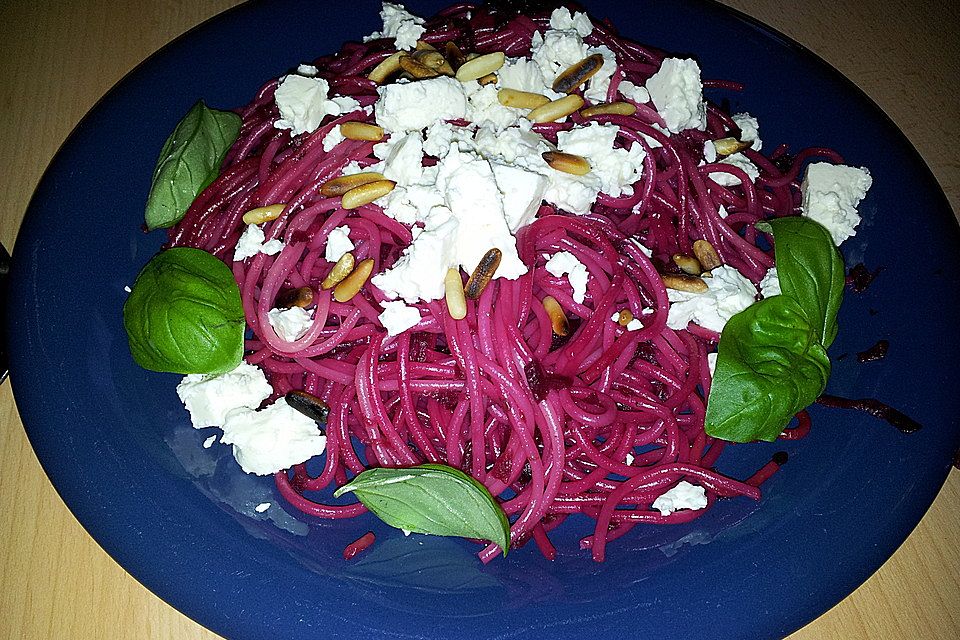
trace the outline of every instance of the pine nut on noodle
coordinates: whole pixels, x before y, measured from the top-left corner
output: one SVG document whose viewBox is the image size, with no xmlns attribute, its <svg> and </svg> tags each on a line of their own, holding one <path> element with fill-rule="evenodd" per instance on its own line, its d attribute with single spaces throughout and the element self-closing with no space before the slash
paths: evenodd
<svg viewBox="0 0 960 640">
<path fill-rule="evenodd" d="M 374 265 L 374 261 L 371 257 L 360 262 L 350 274 L 334 288 L 334 298 L 339 302 L 344 303 L 350 301 L 361 289 L 371 275 Z"/>
</svg>

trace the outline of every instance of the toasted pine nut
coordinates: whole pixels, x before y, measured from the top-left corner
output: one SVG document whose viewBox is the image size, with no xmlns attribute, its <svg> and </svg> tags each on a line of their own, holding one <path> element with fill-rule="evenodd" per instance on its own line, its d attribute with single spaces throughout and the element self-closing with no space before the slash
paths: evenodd
<svg viewBox="0 0 960 640">
<path fill-rule="evenodd" d="M 459 68 L 466 60 L 465 56 L 459 48 L 454 42 L 451 41 L 446 43 L 444 53 L 445 57 L 450 63 L 454 69 Z"/>
<path fill-rule="evenodd" d="M 499 266 L 502 256 L 502 252 L 497 248 L 492 248 L 485 253 L 468 279 L 465 288 L 465 297 L 474 300 L 480 297 L 480 296 L 489 283 Z"/>
<path fill-rule="evenodd" d="M 338 302 L 344 303 L 350 301 L 360 290 L 364 285 L 370 276 L 374 266 L 374 261 L 371 257 L 360 262 L 353 271 L 334 288 L 333 295 Z"/>
<path fill-rule="evenodd" d="M 576 89 L 599 71 L 605 61 L 601 54 L 593 54 L 574 64 L 557 76 L 553 83 L 552 88 L 554 91 L 562 93 L 570 93 Z"/>
<path fill-rule="evenodd" d="M 320 191 L 321 195 L 328 197 L 342 196 L 349 191 L 359 186 L 374 182 L 385 180 L 385 178 L 382 174 L 375 172 L 366 172 L 362 173 L 352 174 L 342 176 L 329 180 L 322 185 Z"/>
<path fill-rule="evenodd" d="M 690 275 L 699 276 L 703 271 L 700 261 L 696 258 L 682 254 L 677 253 L 672 256 L 673 262 L 684 272 Z"/>
<path fill-rule="evenodd" d="M 742 142 L 732 137 L 728 137 L 726 138 L 718 139 L 713 141 L 717 154 L 723 156 L 731 155 L 742 151 L 751 147 L 751 142 Z"/>
<path fill-rule="evenodd" d="M 439 71 L 430 68 L 423 64 L 411 55 L 404 55 L 399 60 L 400 68 L 411 76 L 416 79 L 425 79 L 434 78 L 440 75 Z"/>
<path fill-rule="evenodd" d="M 340 125 L 340 132 L 346 139 L 366 141 L 378 141 L 382 139 L 384 135 L 383 127 L 363 122 L 350 121 Z"/>
<path fill-rule="evenodd" d="M 708 290 L 707 284 L 702 278 L 685 274 L 664 274 L 661 277 L 666 288 L 681 291 L 696 293 L 702 293 Z"/>
<path fill-rule="evenodd" d="M 303 287 L 287 290 L 278 295 L 275 300 L 275 306 L 278 308 L 287 308 L 296 307 L 305 308 L 311 305 L 313 301 L 313 291 L 310 286 Z"/>
<path fill-rule="evenodd" d="M 392 75 L 400 70 L 400 57 L 407 55 L 405 52 L 396 52 L 383 60 L 369 73 L 367 77 L 378 84 L 382 84 Z"/>
<path fill-rule="evenodd" d="M 710 271 L 722 265 L 722 261 L 713 245 L 708 240 L 696 240 L 693 244 L 693 251 L 705 271 Z"/>
<path fill-rule="evenodd" d="M 305 415 L 309 418 L 319 423 L 325 423 L 329 414 L 329 406 L 321 399 L 311 394 L 301 390 L 291 390 L 285 394 L 284 398 L 287 404 L 299 412 Z"/>
<path fill-rule="evenodd" d="M 380 180 L 375 182 L 371 182 L 354 188 L 347 192 L 342 196 L 341 205 L 344 209 L 355 209 L 361 206 L 371 203 L 389 193 L 395 188 L 396 184 L 393 180 Z"/>
<path fill-rule="evenodd" d="M 562 308 L 557 300 L 553 297 L 548 295 L 543 298 L 542 303 L 550 319 L 553 332 L 559 336 L 564 337 L 569 334 L 569 322 Z"/>
<path fill-rule="evenodd" d="M 498 90 L 498 100 L 502 105 L 513 108 L 530 109 L 535 109 L 543 106 L 549 103 L 550 99 L 545 95 L 506 88 Z"/>
<path fill-rule="evenodd" d="M 424 66 L 437 72 L 443 75 L 452 76 L 454 72 L 450 64 L 441 53 L 432 48 L 428 50 L 420 50 L 411 55 L 413 58 Z"/>
<path fill-rule="evenodd" d="M 550 102 L 532 110 L 526 117 L 534 123 L 543 123 L 556 121 L 573 113 L 582 107 L 584 103 L 583 98 L 578 95 L 572 94 Z"/>
<path fill-rule="evenodd" d="M 493 73 L 483 76 L 476 81 L 482 86 L 490 84 L 496 83 L 498 79 L 497 75 Z"/>
<path fill-rule="evenodd" d="M 321 288 L 327 290 L 336 286 L 341 282 L 353 271 L 355 264 L 355 259 L 352 253 L 346 252 L 340 258 L 328 274 L 321 283 Z"/>
<path fill-rule="evenodd" d="M 599 115 L 623 115 L 628 116 L 633 115 L 636 111 L 636 106 L 628 102 L 613 102 L 609 103 L 600 104 L 588 107 L 580 111 L 582 117 L 587 118 Z"/>
<path fill-rule="evenodd" d="M 621 326 L 626 327 L 630 322 L 634 320 L 634 316 L 629 309 L 624 309 L 619 312 L 617 323 Z"/>
<path fill-rule="evenodd" d="M 587 160 L 581 156 L 559 152 L 548 151 L 541 154 L 542 157 L 549 166 L 555 170 L 574 175 L 585 175 L 591 170 L 591 166 Z"/>
<path fill-rule="evenodd" d="M 449 268 L 445 278 L 445 299 L 448 311 L 452 319 L 456 320 L 460 320 L 465 317 L 467 312 L 464 289 L 459 268 Z"/>
<path fill-rule="evenodd" d="M 261 223 L 274 220 L 279 217 L 286 205 L 281 203 L 255 208 L 244 213 L 242 221 L 246 224 L 261 224 Z"/>
<path fill-rule="evenodd" d="M 499 70 L 503 65 L 505 61 L 505 54 L 502 52 L 495 52 L 482 55 L 467 61 L 462 64 L 456 72 L 456 79 L 462 82 L 466 82 L 477 79 Z"/>
<path fill-rule="evenodd" d="M 417 40 L 415 46 L 415 51 L 436 51 L 436 48 L 431 44 L 421 40 Z"/>
</svg>

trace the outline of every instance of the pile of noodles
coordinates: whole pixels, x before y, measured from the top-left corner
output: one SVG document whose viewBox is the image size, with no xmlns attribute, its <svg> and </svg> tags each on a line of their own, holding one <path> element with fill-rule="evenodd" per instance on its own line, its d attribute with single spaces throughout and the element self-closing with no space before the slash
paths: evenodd
<svg viewBox="0 0 960 640">
<path fill-rule="evenodd" d="M 323 256 L 330 230 L 347 225 L 357 261 L 373 258 L 375 274 L 389 268 L 412 241 L 411 228 L 385 215 L 376 203 L 345 211 L 338 197 L 322 197 L 318 188 L 352 161 L 373 165 L 372 142 L 346 140 L 327 153 L 320 142 L 336 125 L 355 120 L 374 122 L 365 110 L 328 118 L 314 133 L 297 136 L 276 128 L 275 80 L 266 84 L 251 104 L 239 110 L 244 125 L 219 178 L 203 192 L 171 234 L 171 245 L 207 249 L 230 265 L 239 284 L 249 329 L 246 361 L 262 368 L 278 396 L 300 388 L 323 399 L 330 405 L 323 470 L 314 478 L 303 464 L 275 475 L 279 491 L 297 509 L 323 518 L 350 518 L 366 512 L 362 504 L 334 504 L 328 493 L 368 467 L 436 462 L 458 467 L 482 482 L 499 501 L 511 522 L 511 541 L 515 547 L 532 538 L 546 556 L 555 556 L 547 533 L 577 512 L 595 520 L 595 532 L 580 542 L 602 561 L 606 544 L 640 523 L 682 523 L 701 516 L 707 509 L 660 514 L 651 503 L 682 479 L 705 488 L 709 505 L 724 496 L 759 497 L 758 485 L 780 466 L 773 460 L 745 481 L 726 477 L 713 469 L 725 444 L 704 433 L 704 413 L 711 380 L 707 359 L 720 335 L 694 325 L 680 332 L 667 327 L 668 299 L 660 274 L 671 269 L 671 254 L 690 254 L 693 240 L 708 239 L 723 260 L 756 283 L 773 263 L 772 254 L 757 247 L 753 223 L 765 217 L 797 214 L 799 168 L 811 155 L 842 161 L 834 152 L 814 148 L 790 157 L 783 146 L 767 157 L 749 149 L 744 153 L 761 171 L 755 182 L 730 163 L 702 164 L 704 141 L 741 134 L 733 120 L 716 105 L 708 105 L 706 130 L 664 136 L 660 114 L 642 103 L 633 116 L 604 115 L 591 119 L 619 127 L 618 147 L 641 143 L 647 153 L 643 173 L 630 196 L 615 198 L 601 194 L 589 215 L 576 216 L 543 204 L 535 221 L 517 232 L 518 253 L 529 272 L 515 280 L 494 279 L 462 320 L 452 320 L 443 300 L 417 304 L 422 322 L 397 336 L 388 336 L 378 318 L 385 295 L 369 281 L 351 301 L 341 304 L 319 285 L 333 266 Z M 547 16 L 524 17 L 461 4 L 427 21 L 422 40 L 438 46 L 453 40 L 464 53 L 503 51 L 509 56 L 529 56 L 532 33 L 548 29 Z M 332 94 L 351 96 L 367 107 L 377 101 L 376 85 L 365 74 L 394 51 L 392 38 L 347 44 L 338 53 L 315 61 Z M 597 23 L 585 42 L 610 47 L 619 61 L 607 98 L 618 100 L 618 85 L 625 78 L 640 86 L 659 68 L 664 54 L 619 37 L 608 24 Z M 267 320 L 279 294 L 303 286 L 314 289 L 313 325 L 293 343 L 278 337 Z M 281 202 L 287 205 L 279 218 L 265 225 L 266 238 L 284 241 L 282 252 L 232 262 L 246 210 Z M 589 278 L 585 302 L 574 302 L 568 282 L 546 272 L 544 255 L 568 250 L 588 268 Z M 548 294 L 560 302 L 573 327 L 568 338 L 555 337 L 541 301 Z M 567 123 L 535 125 L 533 129 L 555 144 L 557 132 L 584 122 L 576 113 Z M 640 330 L 627 331 L 610 317 L 625 308 L 643 323 Z M 708 177 L 722 171 L 740 178 L 740 185 L 724 188 Z M 808 427 L 806 419 L 783 437 L 796 438 Z M 492 544 L 479 553 L 485 562 L 500 552 Z M 738 89 L 733 82 L 705 82 L 706 87 Z M 654 251 L 649 259 L 632 238 Z M 661 143 L 652 149 L 644 135 Z"/>
</svg>

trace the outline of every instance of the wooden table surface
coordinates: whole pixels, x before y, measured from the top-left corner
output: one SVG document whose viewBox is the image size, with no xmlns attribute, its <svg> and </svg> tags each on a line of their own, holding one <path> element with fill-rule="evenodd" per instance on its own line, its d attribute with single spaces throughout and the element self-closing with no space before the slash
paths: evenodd
<svg viewBox="0 0 960 640">
<path fill-rule="evenodd" d="M 31 194 L 49 160 L 77 122 L 105 91 L 148 55 L 185 30 L 235 4 L 236 0 L 91 0 L 76 3 L 4 0 L 0 7 L 0 241 L 10 249 Z M 143 638 L 210 639 L 218 637 L 169 607 L 134 580 L 93 542 L 65 507 L 43 473 L 25 437 L 8 384 L 0 390 L 0 638 L 115 639 Z M 810 0 L 792 3 L 757 0 L 724 0 L 728 4 L 775 27 L 809 47 L 862 87 L 902 128 L 937 176 L 955 211 L 960 211 L 960 174 L 956 152 L 960 118 L 956 89 L 960 82 L 960 10 L 946 2 L 898 0 Z M 795 639 L 960 638 L 960 472 L 954 470 L 933 506 L 903 546 L 872 578 L 837 606 L 790 638 Z"/>
</svg>

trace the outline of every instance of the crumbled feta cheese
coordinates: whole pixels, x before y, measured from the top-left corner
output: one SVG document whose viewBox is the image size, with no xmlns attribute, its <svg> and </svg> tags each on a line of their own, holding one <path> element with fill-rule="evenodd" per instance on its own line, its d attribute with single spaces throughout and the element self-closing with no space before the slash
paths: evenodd
<svg viewBox="0 0 960 640">
<path fill-rule="evenodd" d="M 503 66 L 497 71 L 499 88 L 507 88 L 534 93 L 542 93 L 552 98 L 561 96 L 550 91 L 544 80 L 544 76 L 540 67 L 535 61 L 527 58 L 507 58 Z"/>
<path fill-rule="evenodd" d="M 762 148 L 762 141 L 759 136 L 759 124 L 757 119 L 748 113 L 739 113 L 732 116 L 734 123 L 740 128 L 741 132 L 740 140 L 743 142 L 751 142 L 751 149 L 759 152 Z"/>
<path fill-rule="evenodd" d="M 710 372 L 711 378 L 715 375 L 716 365 L 717 363 L 718 353 L 714 352 L 707 354 L 707 359 L 708 367 Z"/>
<path fill-rule="evenodd" d="M 532 125 L 529 121 L 521 120 L 517 127 L 512 127 L 501 131 L 497 131 L 491 127 L 482 127 L 477 130 L 473 143 L 476 151 L 486 158 L 494 158 L 509 164 L 518 164 L 530 169 L 540 172 L 547 168 L 541 157 L 542 152 L 553 150 L 544 138 L 532 130 Z"/>
<path fill-rule="evenodd" d="M 551 28 L 557 30 L 574 30 L 582 37 L 588 37 L 593 30 L 593 25 L 586 13 L 578 12 L 571 13 L 569 9 L 565 7 L 561 7 L 554 10 L 551 15 L 549 23 Z"/>
<path fill-rule="evenodd" d="M 666 516 L 676 511 L 683 510 L 699 510 L 705 508 L 708 503 L 705 490 L 703 487 L 681 480 L 678 484 L 657 498 L 652 505 L 652 509 L 660 511 L 661 515 Z"/>
<path fill-rule="evenodd" d="M 415 49 L 417 41 L 425 31 L 424 19 L 409 13 L 402 4 L 383 2 L 380 16 L 383 21 L 383 30 L 362 38 L 364 42 L 380 38 L 395 38 L 395 47 L 399 50 L 406 50 Z"/>
<path fill-rule="evenodd" d="M 247 408 L 234 409 L 227 414 L 223 427 L 222 443 L 233 445 L 234 456 L 244 472 L 259 475 L 269 475 L 303 462 L 324 452 L 326 439 L 315 422 L 290 406 L 282 399 L 259 411 L 254 411 Z"/>
<path fill-rule="evenodd" d="M 300 64 L 297 68 L 296 72 L 300 75 L 308 77 L 316 76 L 319 72 L 319 70 L 316 66 L 308 64 Z"/>
<path fill-rule="evenodd" d="M 830 232 L 836 245 L 840 245 L 843 241 L 856 234 L 856 227 L 862 219 L 856 209 L 873 182 L 868 169 L 825 163 L 813 163 L 808 166 L 801 187 L 803 214 L 824 225 Z"/>
<path fill-rule="evenodd" d="M 630 452 L 627 452 L 625 456 L 625 462 L 628 466 L 632 465 L 635 459 L 634 455 Z"/>
<path fill-rule="evenodd" d="M 704 158 L 703 158 L 706 163 L 712 163 L 716 162 L 718 156 L 715 144 L 713 140 L 708 140 L 704 142 L 703 154 Z"/>
<path fill-rule="evenodd" d="M 233 259 L 235 261 L 241 261 L 247 258 L 255 256 L 259 253 L 263 253 L 267 255 L 274 255 L 282 250 L 284 246 L 280 240 L 275 239 L 265 243 L 265 234 L 261 227 L 255 224 L 251 224 L 244 230 L 235 248 Z"/>
<path fill-rule="evenodd" d="M 712 277 L 704 279 L 709 289 L 704 293 L 695 293 L 667 289 L 670 304 L 667 323 L 670 328 L 677 330 L 685 329 L 690 321 L 711 331 L 721 332 L 725 324 L 732 316 L 754 303 L 757 291 L 754 285 L 734 268 L 726 264 L 712 270 Z"/>
<path fill-rule="evenodd" d="M 293 136 L 315 131 L 327 115 L 338 116 L 360 108 L 359 102 L 349 97 L 336 97 L 328 100 L 329 84 L 322 78 L 305 77 L 300 75 L 288 75 L 281 80 L 275 92 L 275 100 L 280 112 L 280 117 L 273 125 L 279 129 L 290 129 Z"/>
<path fill-rule="evenodd" d="M 269 509 L 272 503 L 266 502 L 258 504 L 255 508 L 256 513 L 262 513 Z"/>
<path fill-rule="evenodd" d="M 465 119 L 467 114 L 467 99 L 462 83 L 450 77 L 441 77 L 405 83 L 397 83 L 378 87 L 379 98 L 375 106 L 376 123 L 391 132 L 402 131 L 419 131 L 441 120 Z"/>
<path fill-rule="evenodd" d="M 614 197 L 633 194 L 632 184 L 639 180 L 642 174 L 645 155 L 642 145 L 634 142 L 629 149 L 615 148 L 615 143 L 619 130 L 617 126 L 609 124 L 593 123 L 557 133 L 558 147 L 564 152 L 582 156 L 588 160 L 592 170 L 583 179 L 588 180 L 594 179 L 599 180 L 599 190 Z"/>
<path fill-rule="evenodd" d="M 760 292 L 763 298 L 768 298 L 782 293 L 779 279 L 777 269 L 776 267 L 771 267 L 766 273 L 759 284 Z"/>
<path fill-rule="evenodd" d="M 378 317 L 381 323 L 387 331 L 388 335 L 393 336 L 397 335 L 413 327 L 420 322 L 421 318 L 419 310 L 415 307 L 408 306 L 401 301 L 390 301 L 383 304 L 383 311 Z"/>
<path fill-rule="evenodd" d="M 635 318 L 630 320 L 626 326 L 627 331 L 636 331 L 644 327 L 639 319 Z"/>
<path fill-rule="evenodd" d="M 649 93 L 645 87 L 624 79 L 618 86 L 618 92 L 626 98 L 638 104 L 643 104 L 650 101 L 650 97 Z"/>
<path fill-rule="evenodd" d="M 124 288 L 123 288 L 126 293 L 131 293 L 132 291 L 131 287 L 129 285 L 125 285 Z"/>
<path fill-rule="evenodd" d="M 352 251 L 355 247 L 354 243 L 349 239 L 350 226 L 344 225 L 335 228 L 330 232 L 325 249 L 325 258 L 328 262 L 335 263 L 346 253 Z"/>
<path fill-rule="evenodd" d="M 340 129 L 340 124 L 331 129 L 329 133 L 322 139 L 322 147 L 325 152 L 329 152 L 339 144 L 345 140 L 345 138 Z"/>
<path fill-rule="evenodd" d="M 202 445 L 205 449 L 211 448 L 213 444 L 217 441 L 218 435 L 214 434 L 205 439 Z"/>
<path fill-rule="evenodd" d="M 557 278 L 566 275 L 573 291 L 572 297 L 575 302 L 582 304 L 585 298 L 588 276 L 587 268 L 575 255 L 567 251 L 559 251 L 551 256 L 545 266 L 546 270 Z"/>
<path fill-rule="evenodd" d="M 611 79 L 617 68 L 616 56 L 608 47 L 601 45 L 597 47 L 592 47 L 587 50 L 588 55 L 601 54 L 604 59 L 603 65 L 589 80 L 583 93 L 584 98 L 595 103 L 599 103 L 606 102 Z"/>
<path fill-rule="evenodd" d="M 571 66 L 581 61 L 589 55 L 600 54 L 604 57 L 604 64 L 588 82 L 584 95 L 586 99 L 596 102 L 605 101 L 610 79 L 616 68 L 616 57 L 607 46 L 589 47 L 584 43 L 581 35 L 574 29 L 561 30 L 551 29 L 542 35 L 538 32 L 534 33 L 531 44 L 531 59 L 539 66 L 545 87 L 551 87 L 557 76 Z"/>
<path fill-rule="evenodd" d="M 454 127 L 447 122 L 437 121 L 427 128 L 422 149 L 425 154 L 440 158 L 444 157 L 447 153 L 455 137 Z"/>
<path fill-rule="evenodd" d="M 521 115 L 521 110 L 509 108 L 501 104 L 498 97 L 498 90 L 493 84 L 481 85 L 475 80 L 464 84 L 464 89 L 468 99 L 466 119 L 476 124 L 489 124 L 497 130 L 502 130 L 517 123 Z"/>
<path fill-rule="evenodd" d="M 427 301 L 437 300 L 444 296 L 444 280 L 447 270 L 456 263 L 456 242 L 459 223 L 447 209 L 445 215 L 440 214 L 441 207 L 437 207 L 434 214 L 427 219 L 427 223 L 423 230 L 415 228 L 413 242 L 405 249 L 400 257 L 390 269 L 374 276 L 371 282 L 389 298 L 401 298 L 411 304 L 420 300 Z"/>
<path fill-rule="evenodd" d="M 637 247 L 643 254 L 649 258 L 652 258 L 653 254 L 652 250 L 641 242 L 640 238 L 636 236 L 630 236 L 626 239 Z"/>
<path fill-rule="evenodd" d="M 268 320 L 279 338 L 288 342 L 292 342 L 303 336 L 309 329 L 313 321 L 311 313 L 305 309 L 298 307 L 293 307 L 286 309 L 275 308 L 268 311 Z"/>
<path fill-rule="evenodd" d="M 668 130 L 674 133 L 693 128 L 702 130 L 706 128 L 706 111 L 702 93 L 702 86 L 699 67 L 693 59 L 666 58 L 657 72 L 650 77 L 646 84 L 646 88 L 656 109 L 663 119 Z"/>
<path fill-rule="evenodd" d="M 718 212 L 718 214 L 721 219 L 725 219 L 729 214 L 729 213 L 725 208 L 723 205 L 719 205 Z"/>
<path fill-rule="evenodd" d="M 272 388 L 266 379 L 262 370 L 255 366 L 242 361 L 234 370 L 218 375 L 212 376 L 200 374 L 192 374 L 185 376 L 175 389 L 185 407 L 189 411 L 192 424 L 196 429 L 211 426 L 221 426 L 228 412 L 239 407 L 255 408 L 272 393 Z"/>
<path fill-rule="evenodd" d="M 544 195 L 549 184 L 548 179 L 542 175 L 514 165 L 491 162 L 491 164 L 498 189 L 501 193 L 504 216 L 511 233 L 515 233 L 522 227 L 530 223 L 534 218 L 542 203 Z"/>
<path fill-rule="evenodd" d="M 498 248 L 502 254 L 501 262 L 495 274 L 496 278 L 515 279 L 528 271 L 517 253 L 515 238 L 511 233 L 504 215 L 502 199 L 490 162 L 478 155 L 451 149 L 439 167 L 437 184 L 445 194 L 447 205 L 458 221 L 457 258 L 459 264 L 467 273 L 471 274 L 489 248 Z"/>
<path fill-rule="evenodd" d="M 424 169 L 422 165 L 423 149 L 423 139 L 418 130 L 405 135 L 399 134 L 393 134 L 388 141 L 376 144 L 373 149 L 375 156 L 383 160 L 382 172 L 385 177 L 394 181 L 400 186 L 407 186 L 420 183 L 424 180 Z"/>
<path fill-rule="evenodd" d="M 735 153 L 720 159 L 719 163 L 728 164 L 744 171 L 753 183 L 759 175 L 759 170 L 753 162 L 742 153 Z M 741 184 L 741 179 L 729 173 L 721 172 L 710 172 L 709 177 L 721 186 L 735 186 Z"/>
<path fill-rule="evenodd" d="M 412 224 L 425 221 L 434 207 L 445 206 L 443 194 L 437 191 L 434 183 L 427 184 L 417 184 L 406 187 L 397 187 L 386 196 L 376 201 L 383 209 L 385 214 L 404 224 Z"/>
</svg>

